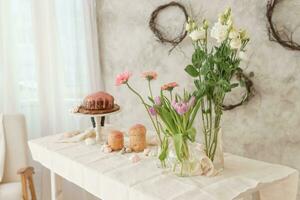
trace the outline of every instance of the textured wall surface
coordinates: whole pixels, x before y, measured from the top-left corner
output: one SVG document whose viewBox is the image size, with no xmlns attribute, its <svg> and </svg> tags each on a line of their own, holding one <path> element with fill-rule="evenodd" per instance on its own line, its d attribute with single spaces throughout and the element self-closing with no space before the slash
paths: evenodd
<svg viewBox="0 0 300 200">
<path fill-rule="evenodd" d="M 246 105 L 231 111 L 225 112 L 222 124 L 224 136 L 224 145 L 226 151 L 252 158 L 286 165 L 300 169 L 300 102 L 300 53 L 287 50 L 275 43 L 268 41 L 265 13 L 266 5 L 266 0 L 191 0 L 189 1 L 181 1 L 186 7 L 189 12 L 201 19 L 206 16 L 210 21 L 215 21 L 218 13 L 222 11 L 228 6 L 232 7 L 236 24 L 249 30 L 251 41 L 249 47 L 250 61 L 242 64 L 247 72 L 253 71 L 255 75 L 254 80 L 256 91 L 256 97 Z M 150 125 L 149 121 L 141 105 L 136 98 L 127 88 L 114 86 L 114 76 L 126 69 L 135 73 L 131 81 L 140 92 L 145 93 L 146 82 L 141 79 L 140 72 L 147 70 L 156 70 L 160 76 L 153 86 L 157 92 L 161 84 L 171 81 L 176 81 L 183 87 L 193 88 L 192 80 L 183 72 L 184 67 L 189 63 L 192 51 L 192 46 L 188 37 L 181 43 L 180 48 L 176 49 L 168 56 L 169 45 L 164 45 L 158 42 L 148 27 L 149 16 L 158 5 L 168 2 L 164 0 L 101 0 L 98 5 L 101 54 L 101 61 L 107 90 L 111 92 L 116 98 L 123 110 L 113 121 L 128 126 L 138 122 Z M 281 5 L 283 12 L 278 11 L 275 17 L 282 22 L 286 22 L 286 26 L 293 27 L 300 24 L 300 0 L 289 0 Z M 175 9 L 169 9 L 162 16 L 161 23 L 170 28 L 182 21 L 182 15 Z M 300 30 L 294 36 L 299 38 Z"/>
</svg>

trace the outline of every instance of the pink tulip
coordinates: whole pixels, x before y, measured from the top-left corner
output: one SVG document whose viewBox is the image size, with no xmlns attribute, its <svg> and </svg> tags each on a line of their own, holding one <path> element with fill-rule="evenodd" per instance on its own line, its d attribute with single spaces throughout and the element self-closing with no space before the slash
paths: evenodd
<svg viewBox="0 0 300 200">
<path fill-rule="evenodd" d="M 188 113 L 189 108 L 188 103 L 182 102 L 172 102 L 172 105 L 173 107 L 179 115 L 182 115 L 186 113 L 187 111 Z"/>
<path fill-rule="evenodd" d="M 188 102 L 188 107 L 189 109 L 193 107 L 195 103 L 195 98 L 193 95 Z"/>
<path fill-rule="evenodd" d="M 157 73 L 154 71 L 147 71 L 149 72 L 144 72 L 142 73 L 142 77 L 150 81 L 152 80 L 156 80 L 157 78 Z"/>
<path fill-rule="evenodd" d="M 126 71 L 122 73 L 117 75 L 115 82 L 116 85 L 119 86 L 123 84 L 126 84 L 131 76 L 133 74 L 130 72 Z"/>
<path fill-rule="evenodd" d="M 156 105 L 160 106 L 161 104 L 161 100 L 159 96 L 158 96 L 154 98 L 154 101 Z"/>
<path fill-rule="evenodd" d="M 149 110 L 149 111 L 152 116 L 156 116 L 157 115 L 156 111 L 154 107 L 150 107 Z"/>
</svg>

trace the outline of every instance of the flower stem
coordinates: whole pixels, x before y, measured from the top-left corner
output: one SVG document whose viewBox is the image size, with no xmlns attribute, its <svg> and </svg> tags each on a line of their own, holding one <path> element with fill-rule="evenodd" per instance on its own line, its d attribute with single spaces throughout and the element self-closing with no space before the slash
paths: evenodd
<svg viewBox="0 0 300 200">
<path fill-rule="evenodd" d="M 173 98 L 172 91 L 172 90 L 170 90 L 170 98 L 172 103 L 172 96 Z"/>
<path fill-rule="evenodd" d="M 149 79 L 148 82 L 148 86 L 150 94 L 150 96 L 153 100 L 153 95 L 151 86 L 150 81 Z"/>
<path fill-rule="evenodd" d="M 149 117 L 150 118 L 153 125 L 158 136 L 160 143 L 161 144 L 162 144 L 162 140 L 161 138 L 159 126 L 156 126 L 155 122 L 154 122 L 153 118 L 152 118 L 148 108 L 147 109 L 147 105 L 141 95 L 130 86 L 128 82 L 126 84 L 131 91 L 138 96 L 144 106 Z"/>
</svg>

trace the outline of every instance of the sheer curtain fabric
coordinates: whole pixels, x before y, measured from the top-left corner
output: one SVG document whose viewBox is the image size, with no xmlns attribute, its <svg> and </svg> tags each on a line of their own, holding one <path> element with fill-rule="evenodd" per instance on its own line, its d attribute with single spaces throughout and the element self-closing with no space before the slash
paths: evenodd
<svg viewBox="0 0 300 200">
<path fill-rule="evenodd" d="M 89 120 L 75 117 L 70 114 L 70 109 L 81 101 L 82 97 L 91 92 L 102 89 L 101 75 L 96 24 L 96 0 L 0 0 L 0 113 L 21 113 L 25 114 L 27 121 L 29 138 L 35 138 L 68 130 L 79 129 L 89 126 Z M 47 200 L 50 196 L 41 190 L 39 199 Z"/>
</svg>

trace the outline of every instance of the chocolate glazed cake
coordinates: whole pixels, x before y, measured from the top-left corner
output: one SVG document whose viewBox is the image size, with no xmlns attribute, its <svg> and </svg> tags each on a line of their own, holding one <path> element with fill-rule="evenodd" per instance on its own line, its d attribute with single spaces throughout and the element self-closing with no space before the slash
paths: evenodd
<svg viewBox="0 0 300 200">
<path fill-rule="evenodd" d="M 114 97 L 111 95 L 105 92 L 100 91 L 87 96 L 87 97 L 84 98 L 82 105 L 81 105 L 74 111 L 76 112 L 86 114 L 103 114 L 113 112 L 119 110 L 120 107 L 116 104 L 114 102 Z"/>
</svg>

